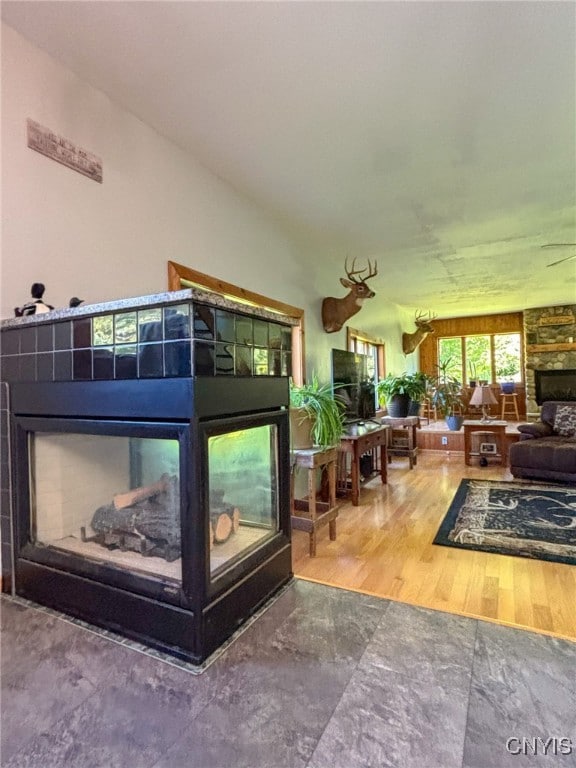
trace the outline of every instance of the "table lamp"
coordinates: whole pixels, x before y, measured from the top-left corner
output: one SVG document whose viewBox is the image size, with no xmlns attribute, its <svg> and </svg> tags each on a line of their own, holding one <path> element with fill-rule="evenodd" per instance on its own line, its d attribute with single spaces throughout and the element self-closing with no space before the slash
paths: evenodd
<svg viewBox="0 0 576 768">
<path fill-rule="evenodd" d="M 492 392 L 490 386 L 484 385 L 481 386 L 477 385 L 474 389 L 468 405 L 481 406 L 482 408 L 482 414 L 481 423 L 487 423 L 491 421 L 487 409 L 489 405 L 496 404 L 498 403 Z"/>
</svg>

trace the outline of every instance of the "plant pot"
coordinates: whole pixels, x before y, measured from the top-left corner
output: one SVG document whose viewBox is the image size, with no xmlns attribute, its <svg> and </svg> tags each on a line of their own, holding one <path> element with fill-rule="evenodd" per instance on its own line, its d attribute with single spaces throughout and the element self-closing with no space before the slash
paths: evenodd
<svg viewBox="0 0 576 768">
<path fill-rule="evenodd" d="M 475 388 L 476 386 L 476 380 L 470 380 L 469 383 L 470 388 Z"/>
<path fill-rule="evenodd" d="M 451 416 L 446 416 L 445 420 L 449 430 L 454 431 L 459 431 L 464 421 L 464 417 L 460 415 L 453 415 Z"/>
<path fill-rule="evenodd" d="M 513 394 L 515 390 L 515 382 L 501 382 L 501 390 L 503 394 Z"/>
<path fill-rule="evenodd" d="M 410 399 L 409 395 L 399 395 L 393 395 L 387 402 L 387 406 L 388 416 L 394 418 L 407 418 L 410 404 Z"/>
<path fill-rule="evenodd" d="M 421 402 L 412 400 L 409 400 L 408 416 L 419 416 L 421 409 Z"/>
<path fill-rule="evenodd" d="M 304 408 L 291 408 L 289 409 L 290 421 L 290 441 L 292 450 L 308 449 L 313 447 L 312 431 L 314 424 L 312 419 Z"/>
</svg>

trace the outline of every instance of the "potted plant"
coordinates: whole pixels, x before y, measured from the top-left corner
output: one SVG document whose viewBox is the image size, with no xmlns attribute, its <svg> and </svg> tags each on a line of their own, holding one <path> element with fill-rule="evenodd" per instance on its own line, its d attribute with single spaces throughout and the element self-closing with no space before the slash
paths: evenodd
<svg viewBox="0 0 576 768">
<path fill-rule="evenodd" d="M 468 363 L 470 374 L 469 386 L 473 389 L 476 385 L 477 381 L 477 373 L 476 364 L 471 361 Z"/>
<path fill-rule="evenodd" d="M 421 405 L 427 394 L 432 381 L 431 377 L 423 372 L 417 372 L 411 375 L 412 381 L 410 388 L 410 401 L 409 405 L 408 416 L 418 416 L 420 413 Z"/>
<path fill-rule="evenodd" d="M 338 445 L 344 430 L 344 403 L 333 395 L 332 386 L 328 384 L 321 385 L 314 374 L 310 383 L 299 386 L 290 381 L 291 441 L 293 449 L 309 448 L 315 446 L 325 448 Z"/>
<path fill-rule="evenodd" d="M 411 401 L 420 404 L 426 392 L 426 379 L 423 373 L 409 374 L 405 372 L 399 375 L 389 374 L 378 381 L 377 389 L 380 405 L 386 405 L 389 416 L 395 418 L 404 418 L 409 415 Z"/>
<path fill-rule="evenodd" d="M 432 396 L 432 404 L 445 419 L 449 430 L 457 431 L 461 428 L 464 417 L 456 413 L 456 410 L 462 409 L 463 405 L 461 384 L 456 377 L 452 376 L 449 372 L 451 360 L 452 359 L 448 358 L 439 362 L 437 366 L 438 371 Z"/>
</svg>

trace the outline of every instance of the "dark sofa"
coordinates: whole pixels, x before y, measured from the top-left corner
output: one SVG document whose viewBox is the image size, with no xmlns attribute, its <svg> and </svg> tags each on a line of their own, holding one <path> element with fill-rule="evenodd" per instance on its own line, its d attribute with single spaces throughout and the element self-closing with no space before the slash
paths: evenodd
<svg viewBox="0 0 576 768">
<path fill-rule="evenodd" d="M 576 402 L 547 401 L 542 405 L 541 422 L 519 425 L 520 441 L 511 445 L 509 450 L 510 468 L 513 476 L 519 478 L 535 478 L 553 481 L 576 482 Z"/>
</svg>

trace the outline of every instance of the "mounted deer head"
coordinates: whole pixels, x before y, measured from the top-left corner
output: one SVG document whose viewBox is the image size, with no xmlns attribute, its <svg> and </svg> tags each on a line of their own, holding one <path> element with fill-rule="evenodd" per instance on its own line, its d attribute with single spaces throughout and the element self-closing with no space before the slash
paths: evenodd
<svg viewBox="0 0 576 768">
<path fill-rule="evenodd" d="M 402 333 L 402 348 L 405 355 L 412 353 L 420 344 L 428 334 L 435 332 L 432 323 L 436 318 L 436 315 L 420 313 L 416 312 L 415 317 L 415 323 L 417 327 L 416 331 L 412 333 Z"/>
<path fill-rule="evenodd" d="M 325 297 L 322 304 L 322 319 L 324 330 L 328 333 L 339 331 L 347 320 L 361 309 L 364 299 L 374 297 L 375 293 L 367 286 L 366 281 L 377 275 L 377 262 L 375 261 L 373 267 L 369 259 L 367 268 L 355 270 L 355 259 L 353 260 L 351 270 L 347 268 L 347 258 L 345 264 L 345 269 L 348 279 L 340 278 L 341 285 L 350 289 L 349 293 L 343 298 Z M 367 271 L 367 275 L 360 277 Z M 361 279 L 355 278 L 357 274 Z"/>
</svg>

